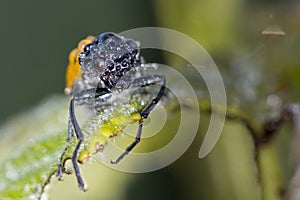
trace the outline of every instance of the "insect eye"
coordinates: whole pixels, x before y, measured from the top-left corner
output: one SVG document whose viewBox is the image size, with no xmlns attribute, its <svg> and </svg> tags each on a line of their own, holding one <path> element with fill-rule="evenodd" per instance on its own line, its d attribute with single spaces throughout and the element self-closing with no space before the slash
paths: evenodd
<svg viewBox="0 0 300 200">
<path fill-rule="evenodd" d="M 106 40 L 111 37 L 115 36 L 115 34 L 111 32 L 107 32 L 105 33 L 100 34 L 97 38 L 96 38 L 94 42 L 97 44 L 100 43 L 104 42 Z"/>
</svg>

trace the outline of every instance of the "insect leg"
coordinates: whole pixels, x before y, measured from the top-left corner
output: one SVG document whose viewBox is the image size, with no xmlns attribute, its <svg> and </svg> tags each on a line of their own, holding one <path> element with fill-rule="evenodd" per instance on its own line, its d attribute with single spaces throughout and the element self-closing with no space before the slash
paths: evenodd
<svg viewBox="0 0 300 200">
<path fill-rule="evenodd" d="M 80 148 L 81 144 L 83 140 L 79 140 L 73 153 L 72 160 L 73 167 L 74 169 L 78 184 L 79 189 L 85 191 L 86 191 L 86 189 L 84 181 L 82 177 L 81 176 L 80 170 L 77 162 L 78 152 Z"/>
<path fill-rule="evenodd" d="M 57 178 L 58 176 L 58 180 L 62 180 L 63 174 L 63 159 L 64 155 L 68 149 L 68 147 L 66 147 L 63 152 L 60 158 L 59 163 L 57 167 L 58 167 L 56 173 Z"/>
<path fill-rule="evenodd" d="M 85 90 L 73 97 L 70 102 L 69 108 L 68 129 L 68 136 L 67 141 L 70 141 L 74 136 L 74 132 L 77 139 L 79 140 L 73 152 L 72 156 L 72 160 L 73 166 L 79 187 L 81 190 L 85 191 L 85 184 L 81 175 L 79 167 L 77 162 L 78 156 L 78 152 L 84 139 L 84 136 L 76 118 L 74 106 L 75 101 L 83 102 L 95 99 L 96 98 L 100 99 L 100 100 L 104 99 L 109 98 L 109 91 L 105 90 L 105 88 L 101 90 L 101 89 L 92 88 L 92 89 Z M 59 179 L 61 179 L 63 175 L 64 170 L 63 159 L 64 156 L 69 147 L 66 147 L 60 158 L 57 171 L 56 174 Z"/>
<path fill-rule="evenodd" d="M 153 99 L 152 100 L 148 106 L 141 112 L 141 115 L 143 119 L 146 119 L 150 113 L 160 100 L 164 94 L 165 92 L 166 87 L 164 86 L 166 85 L 165 78 L 164 76 L 160 76 L 161 82 L 161 87 L 156 97 Z"/>
<path fill-rule="evenodd" d="M 68 120 L 68 134 L 67 141 L 70 141 L 71 139 L 74 135 L 73 136 L 74 131 L 73 126 L 69 115 Z"/>
<path fill-rule="evenodd" d="M 72 98 L 70 102 L 69 111 L 69 116 L 70 120 L 75 132 L 77 138 L 82 141 L 84 138 L 84 136 L 80 127 L 77 121 L 74 110 L 74 98 Z"/>
<path fill-rule="evenodd" d="M 140 142 L 141 133 L 142 133 L 143 122 L 142 120 L 139 124 L 139 125 L 136 137 L 135 139 L 125 150 L 115 161 L 111 161 L 111 164 L 116 164 L 120 162 L 135 146 Z"/>
<path fill-rule="evenodd" d="M 61 179 L 62 181 L 63 173 L 63 158 L 65 154 L 69 147 L 66 147 L 63 152 L 61 156 L 60 157 L 60 158 L 57 170 L 56 175 L 60 181 Z M 74 135 L 74 130 L 70 115 L 69 114 L 68 121 L 68 134 L 67 141 L 70 141 L 71 139 Z M 73 112 L 74 114 L 74 111 Z"/>
<path fill-rule="evenodd" d="M 111 161 L 111 164 L 116 164 L 122 160 L 140 141 L 141 136 L 142 132 L 143 123 L 143 119 L 146 119 L 150 113 L 160 100 L 164 94 L 165 92 L 166 86 L 166 81 L 164 76 L 160 75 L 153 75 L 155 76 L 142 77 L 140 80 L 136 81 L 136 87 L 145 87 L 151 85 L 157 84 L 161 84 L 161 87 L 157 95 L 150 103 L 145 109 L 140 112 L 142 119 L 139 124 L 139 126 L 137 134 L 135 139 L 125 150 L 115 161 Z"/>
<path fill-rule="evenodd" d="M 74 169 L 78 184 L 79 188 L 80 189 L 84 191 L 85 191 L 85 184 L 81 176 L 80 170 L 77 162 L 78 154 L 82 141 L 83 143 L 84 136 L 80 127 L 77 121 L 74 110 L 74 98 L 72 98 L 70 102 L 69 112 L 70 120 L 74 128 L 75 134 L 79 141 L 78 142 L 73 153 L 72 160 L 73 167 Z"/>
</svg>

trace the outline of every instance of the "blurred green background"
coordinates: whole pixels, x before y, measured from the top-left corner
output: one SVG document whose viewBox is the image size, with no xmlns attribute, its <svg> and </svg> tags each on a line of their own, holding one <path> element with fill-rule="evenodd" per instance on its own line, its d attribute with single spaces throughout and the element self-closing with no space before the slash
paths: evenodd
<svg viewBox="0 0 300 200">
<path fill-rule="evenodd" d="M 32 0 L 30 1 L 1 1 L 0 6 L 1 74 L 0 82 L 1 100 L 0 122 L 4 122 L 15 113 L 25 110 L 53 94 L 63 94 L 64 81 L 68 52 L 76 46 L 78 41 L 88 35 L 96 35 L 106 31 L 119 32 L 138 27 L 156 26 L 170 28 L 184 33 L 198 41 L 210 54 L 221 71 L 225 82 L 229 103 L 238 107 L 246 113 L 248 117 L 260 124 L 285 102 L 299 102 L 300 94 L 300 63 L 299 59 L 300 45 L 300 1 L 266 0 L 262 1 L 238 0 L 223 1 L 219 0 L 203 1 L 190 0 L 140 1 L 136 0 L 128 1 L 115 0 L 107 1 L 94 0 L 80 1 L 42 1 Z M 282 199 L 286 194 L 291 175 L 291 168 L 288 163 L 289 138 L 277 138 L 274 143 L 277 154 L 271 153 L 278 164 L 280 175 L 275 175 L 279 185 L 273 196 L 261 198 L 262 191 L 257 176 L 257 167 L 254 159 L 253 144 L 244 124 L 229 120 L 217 145 L 213 151 L 207 158 L 200 161 L 197 157 L 203 135 L 199 135 L 195 142 L 184 156 L 168 168 L 155 172 L 142 175 L 133 175 L 130 179 L 126 179 L 127 174 L 118 175 L 127 180 L 125 185 L 109 184 L 116 189 L 106 195 L 106 199 L 255 199 Z M 150 52 L 144 57 L 152 62 L 165 62 L 178 69 L 187 64 L 168 54 L 159 55 Z M 281 103 L 275 105 L 267 101 L 271 94 L 275 94 Z M 207 121 L 205 114 L 200 124 L 201 132 L 205 132 Z M 75 191 L 74 177 L 68 177 L 65 182 L 72 185 Z M 282 135 L 289 135 L 290 127 L 287 127 Z M 100 186 L 105 191 L 102 180 L 98 182 Z M 120 191 L 123 195 L 112 195 Z M 114 181 L 105 176 L 104 180 Z M 112 175 L 116 181 L 121 180 Z M 56 189 L 61 183 L 54 185 Z M 99 199 L 94 196 L 89 199 Z M 107 171 L 113 174 L 118 172 Z"/>
</svg>

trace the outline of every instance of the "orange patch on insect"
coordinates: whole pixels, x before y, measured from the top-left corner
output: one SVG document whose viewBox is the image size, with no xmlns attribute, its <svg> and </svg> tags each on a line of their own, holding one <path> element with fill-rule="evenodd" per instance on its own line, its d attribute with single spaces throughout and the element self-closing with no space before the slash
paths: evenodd
<svg viewBox="0 0 300 200">
<path fill-rule="evenodd" d="M 72 88 L 75 82 L 81 78 L 81 71 L 79 63 L 79 55 L 82 51 L 83 52 L 85 45 L 89 44 L 93 42 L 95 38 L 94 36 L 89 36 L 85 39 L 81 40 L 78 44 L 77 48 L 74 49 L 70 52 L 69 57 L 69 61 L 66 72 L 66 83 L 65 94 L 70 95 L 71 95 L 72 91 Z"/>
</svg>

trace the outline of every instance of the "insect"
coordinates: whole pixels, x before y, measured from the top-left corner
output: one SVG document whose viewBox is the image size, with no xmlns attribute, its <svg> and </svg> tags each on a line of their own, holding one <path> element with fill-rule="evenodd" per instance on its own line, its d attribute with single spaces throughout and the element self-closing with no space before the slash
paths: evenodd
<svg viewBox="0 0 300 200">
<path fill-rule="evenodd" d="M 144 62 L 139 50 L 139 43 L 132 39 L 126 38 L 110 32 L 107 32 L 95 37 L 90 36 L 80 42 L 77 48 L 70 53 L 69 58 L 69 63 L 66 75 L 66 86 L 65 93 L 71 96 L 69 107 L 68 128 L 68 134 L 67 141 L 74 143 L 73 148 L 67 147 L 61 157 L 57 172 L 57 176 L 61 179 L 65 171 L 64 166 L 66 159 L 71 159 L 77 180 L 79 189 L 85 191 L 86 186 L 81 174 L 78 163 L 84 163 L 93 155 L 102 151 L 108 139 L 116 136 L 121 133 L 124 126 L 130 123 L 138 123 L 138 129 L 136 135 L 135 140 L 131 142 L 120 156 L 110 162 L 113 164 L 117 164 L 140 142 L 144 121 L 163 96 L 166 89 L 166 80 L 164 75 L 158 74 L 147 75 L 143 72 L 147 70 L 147 66 Z M 80 126 L 75 113 L 75 103 L 78 105 L 86 105 L 91 107 L 96 111 L 102 122 L 95 134 L 86 134 Z M 158 88 L 154 95 L 148 88 L 155 86 Z M 109 113 L 107 117 L 101 118 L 103 113 Z M 66 154 L 70 154 L 69 158 Z M 122 99 L 118 101 L 115 99 Z"/>
</svg>

